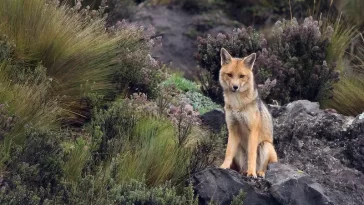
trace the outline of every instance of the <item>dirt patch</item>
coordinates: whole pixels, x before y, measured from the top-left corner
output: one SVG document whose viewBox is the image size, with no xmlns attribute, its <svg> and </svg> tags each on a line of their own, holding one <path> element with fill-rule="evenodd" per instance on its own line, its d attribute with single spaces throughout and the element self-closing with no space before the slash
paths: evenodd
<svg viewBox="0 0 364 205">
<path fill-rule="evenodd" d="M 223 12 L 219 11 L 209 11 L 208 13 L 192 14 L 186 12 L 178 6 L 153 6 L 139 5 L 137 13 L 133 15 L 130 20 L 133 22 L 138 23 L 146 27 L 151 25 L 155 28 L 157 35 L 162 37 L 162 47 L 153 53 L 153 57 L 167 64 L 171 64 L 173 68 L 184 73 L 185 77 L 192 80 L 196 78 L 196 68 L 197 64 L 194 58 L 194 55 L 197 51 L 197 37 L 209 34 L 214 35 L 220 33 L 230 33 L 235 27 L 242 27 L 242 25 L 234 21 L 229 20 Z"/>
</svg>

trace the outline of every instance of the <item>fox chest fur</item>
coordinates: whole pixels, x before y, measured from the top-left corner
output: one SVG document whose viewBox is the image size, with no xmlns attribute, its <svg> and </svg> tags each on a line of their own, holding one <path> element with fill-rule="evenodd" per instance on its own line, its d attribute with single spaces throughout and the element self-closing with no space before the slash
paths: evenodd
<svg viewBox="0 0 364 205">
<path fill-rule="evenodd" d="M 226 116 L 227 120 L 229 120 L 231 124 L 237 124 L 237 123 L 245 128 L 250 129 L 250 127 L 252 127 L 254 122 L 256 122 L 256 118 L 257 112 L 256 113 L 255 109 L 243 110 L 244 111 L 236 110 L 229 110 L 229 108 L 226 112 Z"/>
<path fill-rule="evenodd" d="M 251 99 L 247 98 L 245 99 L 240 96 L 237 95 L 239 94 L 232 93 L 230 94 L 225 94 L 225 105 L 226 119 L 227 123 L 233 125 L 238 126 L 247 131 L 248 131 L 254 126 L 256 126 L 256 122 L 260 121 L 259 120 L 259 106 L 257 102 L 255 100 L 251 101 Z"/>
</svg>

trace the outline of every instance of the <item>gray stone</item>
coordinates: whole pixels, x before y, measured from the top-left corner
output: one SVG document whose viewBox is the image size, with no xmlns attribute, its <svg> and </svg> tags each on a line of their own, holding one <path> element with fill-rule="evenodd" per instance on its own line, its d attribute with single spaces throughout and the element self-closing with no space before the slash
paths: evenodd
<svg viewBox="0 0 364 205">
<path fill-rule="evenodd" d="M 208 204 L 212 201 L 211 200 L 220 205 L 226 205 L 230 204 L 234 196 L 238 194 L 241 189 L 245 190 L 246 196 L 244 200 L 244 204 L 255 205 L 278 205 L 275 199 L 269 194 L 268 189 L 268 183 L 261 179 L 256 179 L 256 180 L 241 176 L 238 172 L 228 169 L 212 168 L 208 168 L 204 170 L 193 175 L 192 180 L 194 187 L 195 192 L 199 195 L 199 203 L 203 205 Z"/>
<path fill-rule="evenodd" d="M 201 114 L 201 119 L 204 125 L 205 125 L 210 129 L 216 132 L 219 132 L 225 125 L 225 115 L 223 111 L 223 110 L 218 109 L 214 109 L 214 110 L 207 112 L 202 115 Z"/>
<path fill-rule="evenodd" d="M 269 165 L 269 171 L 267 172 L 266 179 L 271 185 L 269 191 L 276 200 L 282 204 L 309 205 L 320 205 L 331 204 L 328 198 L 325 194 L 322 186 L 310 178 L 310 176 L 306 174 L 301 171 L 290 166 L 278 163 L 274 163 Z"/>
<path fill-rule="evenodd" d="M 246 177 L 241 175 L 235 171 L 230 169 L 210 168 L 204 170 L 193 175 L 192 180 L 195 192 L 199 195 L 199 200 L 200 204 L 207 204 L 212 201 L 218 204 L 230 204 L 234 196 L 238 194 L 240 190 L 244 190 L 246 196 L 243 203 L 251 205 L 276 205 L 280 204 L 309 205 L 325 205 L 332 204 L 326 195 L 323 187 L 312 179 L 306 174 L 288 165 L 277 163 L 268 165 L 270 166 L 265 179 L 260 178 L 256 179 Z"/>
<path fill-rule="evenodd" d="M 351 116 L 346 116 L 330 111 L 320 109 L 318 103 L 312 102 L 305 100 L 299 100 L 283 106 L 271 105 L 267 105 L 273 116 L 274 128 L 274 144 L 277 151 L 280 163 L 288 164 L 304 172 L 313 180 L 320 184 L 323 189 L 327 198 L 334 204 L 341 205 L 341 204 L 350 205 L 364 204 L 364 118 L 360 115 L 355 117 Z M 220 113 L 215 112 L 215 117 L 210 118 L 214 125 L 225 126 L 224 116 L 222 112 Z"/>
</svg>

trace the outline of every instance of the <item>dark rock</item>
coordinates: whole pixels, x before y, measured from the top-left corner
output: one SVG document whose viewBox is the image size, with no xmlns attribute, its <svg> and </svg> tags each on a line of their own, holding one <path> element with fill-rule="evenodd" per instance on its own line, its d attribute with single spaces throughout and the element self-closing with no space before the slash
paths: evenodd
<svg viewBox="0 0 364 205">
<path fill-rule="evenodd" d="M 277 151 L 280 163 L 289 164 L 308 174 L 311 178 L 322 186 L 325 191 L 326 196 L 330 199 L 333 204 L 342 204 L 349 205 L 364 204 L 364 115 L 354 117 L 341 115 L 334 112 L 328 112 L 319 108 L 319 104 L 304 100 L 299 100 L 283 106 L 267 105 L 273 117 L 274 127 L 274 144 Z M 213 123 L 219 125 L 225 126 L 224 118 L 220 117 Z"/>
<path fill-rule="evenodd" d="M 202 123 L 212 130 L 216 132 L 220 132 L 221 130 L 225 125 L 225 115 L 223 111 L 222 110 L 214 109 L 214 110 L 207 112 L 202 115 L 201 116 Z"/>
<path fill-rule="evenodd" d="M 214 203 L 221 204 L 230 204 L 233 199 L 233 197 L 237 195 L 242 188 L 246 194 L 243 203 L 251 205 L 273 205 L 284 204 L 307 205 L 320 205 L 331 204 L 323 189 L 320 184 L 311 179 L 308 175 L 288 165 L 277 163 L 270 165 L 265 179 L 254 179 L 242 176 L 237 172 L 231 169 L 226 170 L 218 168 L 209 168 L 200 172 L 195 174 L 192 178 L 195 192 L 199 195 L 199 200 L 200 204 L 209 204 L 212 199 Z"/>
<path fill-rule="evenodd" d="M 218 168 L 208 168 L 204 170 L 193 175 L 192 179 L 192 183 L 194 187 L 195 192 L 199 195 L 199 203 L 203 205 L 208 204 L 212 201 L 220 205 L 226 205 L 230 204 L 234 196 L 238 195 L 239 192 L 242 188 L 245 192 L 246 196 L 244 200 L 244 204 L 255 205 L 274 205 L 278 204 L 274 198 L 268 193 L 269 186 L 265 180 L 259 179 L 256 180 L 241 176 L 238 172 L 228 169 L 227 170 Z"/>
<path fill-rule="evenodd" d="M 274 117 L 274 143 L 281 163 L 290 164 L 307 173 L 311 178 L 320 183 L 326 192 L 327 197 L 335 204 L 363 204 L 364 182 L 364 177 L 363 173 L 359 171 L 363 164 L 362 156 L 360 153 L 360 147 L 363 147 L 363 138 L 360 129 L 360 123 L 353 123 L 355 118 L 331 112 L 327 112 L 320 110 L 317 103 L 313 103 L 306 100 L 301 100 L 293 102 L 281 107 L 274 107 L 270 106 L 270 110 L 276 114 Z"/>
<path fill-rule="evenodd" d="M 265 179 L 272 185 L 269 191 L 276 200 L 282 204 L 308 205 L 313 204 L 317 205 L 322 204 L 331 204 L 328 198 L 325 194 L 322 186 L 310 178 L 310 176 L 306 174 L 299 170 L 295 169 L 291 166 L 278 163 L 268 165 L 270 166 Z"/>
<path fill-rule="evenodd" d="M 347 145 L 345 153 L 348 159 L 349 165 L 350 167 L 354 167 L 360 171 L 364 173 L 364 113 L 363 115 L 362 113 L 363 117 L 357 117 L 348 131 L 348 135 L 349 141 L 348 145 Z"/>
</svg>

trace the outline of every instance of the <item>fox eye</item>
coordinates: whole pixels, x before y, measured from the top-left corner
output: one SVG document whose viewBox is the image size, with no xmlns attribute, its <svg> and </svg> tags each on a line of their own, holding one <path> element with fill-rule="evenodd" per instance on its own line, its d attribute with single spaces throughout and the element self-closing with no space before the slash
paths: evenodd
<svg viewBox="0 0 364 205">
<path fill-rule="evenodd" d="M 243 78 L 245 77 L 245 75 L 241 75 L 238 77 Z"/>
<path fill-rule="evenodd" d="M 231 77 L 232 77 L 232 74 L 231 73 L 227 73 L 228 76 Z"/>
</svg>

